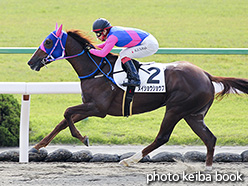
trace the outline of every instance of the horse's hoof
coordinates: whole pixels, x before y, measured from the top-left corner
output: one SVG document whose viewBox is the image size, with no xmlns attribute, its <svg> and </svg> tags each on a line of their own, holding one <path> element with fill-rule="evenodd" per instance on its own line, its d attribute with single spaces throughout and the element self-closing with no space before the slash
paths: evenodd
<svg viewBox="0 0 248 186">
<path fill-rule="evenodd" d="M 122 160 L 118 163 L 123 166 L 128 167 L 130 165 L 124 160 L 126 159 Z"/>
<path fill-rule="evenodd" d="M 83 143 L 87 146 L 89 146 L 89 138 L 86 136 Z"/>
<path fill-rule="evenodd" d="M 34 153 L 38 154 L 40 151 L 33 147 L 33 149 L 32 147 L 29 151 L 29 153 Z"/>
</svg>

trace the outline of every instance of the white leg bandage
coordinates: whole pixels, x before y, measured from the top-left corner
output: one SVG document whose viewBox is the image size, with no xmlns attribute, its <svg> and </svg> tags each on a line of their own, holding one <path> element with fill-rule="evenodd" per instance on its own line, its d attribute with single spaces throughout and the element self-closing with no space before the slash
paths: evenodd
<svg viewBox="0 0 248 186">
<path fill-rule="evenodd" d="M 142 151 L 141 151 L 137 153 L 130 157 L 131 158 L 123 159 L 122 162 L 121 160 L 119 164 L 126 166 L 130 166 L 132 164 L 137 163 L 143 158 Z"/>
</svg>

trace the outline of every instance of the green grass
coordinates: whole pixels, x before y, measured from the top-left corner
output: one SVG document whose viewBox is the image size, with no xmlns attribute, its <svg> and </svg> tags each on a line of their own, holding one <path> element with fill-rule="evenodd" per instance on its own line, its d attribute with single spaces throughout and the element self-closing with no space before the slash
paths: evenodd
<svg viewBox="0 0 248 186">
<path fill-rule="evenodd" d="M 143 29 L 153 34 L 158 40 L 161 47 L 179 47 L 200 48 L 209 47 L 238 48 L 247 47 L 247 37 L 248 33 L 247 24 L 248 0 L 227 0 L 223 1 L 217 0 L 179 0 L 175 1 L 169 0 L 162 1 L 158 0 L 150 1 L 146 0 L 106 1 L 93 0 L 89 1 L 59 0 L 50 1 L 46 0 L 41 1 L 21 0 L 2 0 L 0 4 L 0 47 L 37 47 L 50 32 L 54 30 L 55 23 L 63 24 L 63 30 L 71 28 L 85 30 L 94 38 L 94 34 L 90 31 L 94 20 L 100 17 L 105 17 L 114 25 L 134 27 Z M 91 143 L 106 144 L 147 144 L 153 141 L 159 129 L 164 113 L 165 107 L 152 112 L 134 116 L 128 118 L 107 116 L 103 119 L 94 117 L 81 122 L 76 125 L 83 135 L 89 135 Z M 248 129 L 248 123 L 246 118 L 248 114 L 247 107 L 248 100 L 247 96 L 240 97 L 231 95 L 219 102 L 215 101 L 206 118 L 206 123 L 211 130 L 218 138 L 217 145 L 248 145 L 247 133 Z M 26 63 L 32 54 L 0 54 L 0 81 L 7 82 L 57 82 L 78 81 L 77 75 L 65 60 L 55 62 L 38 72 L 31 71 Z M 63 118 L 64 109 L 81 103 L 81 95 L 31 95 L 30 142 L 36 143 L 49 133 Z M 214 75 L 223 76 L 248 78 L 248 56 L 236 55 L 154 55 L 149 57 L 141 59 L 141 61 L 155 61 L 165 63 L 181 60 L 189 61 L 193 63 Z M 168 144 L 183 144 L 198 145 L 202 143 L 185 122 L 181 121 L 176 127 Z M 53 143 L 81 143 L 76 139 L 72 138 L 67 128 L 54 139 Z M 21 95 L 14 96 L 21 102 Z"/>
</svg>

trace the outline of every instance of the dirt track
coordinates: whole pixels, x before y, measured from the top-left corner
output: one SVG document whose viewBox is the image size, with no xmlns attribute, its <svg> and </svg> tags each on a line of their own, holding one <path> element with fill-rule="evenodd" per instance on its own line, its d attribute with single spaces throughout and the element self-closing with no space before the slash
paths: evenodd
<svg viewBox="0 0 248 186">
<path fill-rule="evenodd" d="M 63 186 L 100 185 L 126 185 L 147 185 L 147 176 L 151 179 L 155 172 L 163 181 L 170 173 L 175 176 L 182 176 L 178 182 L 169 181 L 165 182 L 159 181 L 157 175 L 156 180 L 148 185 L 166 185 L 164 184 L 181 186 L 190 185 L 225 185 L 229 186 L 238 185 L 248 185 L 248 162 L 232 163 L 214 163 L 212 172 L 204 172 L 204 163 L 185 163 L 181 162 L 171 163 L 138 163 L 131 167 L 123 167 L 116 163 L 77 163 L 51 162 L 53 163 L 43 162 L 38 163 L 32 162 L 28 163 L 0 162 L 0 186 L 20 186 L 24 185 L 45 186 L 49 185 L 54 186 Z M 79 146 L 51 146 L 46 147 L 49 153 L 59 148 L 68 149 L 73 152 L 84 149 L 89 150 L 94 154 L 99 153 L 118 154 L 120 155 L 129 152 L 136 152 L 144 147 L 142 146 L 93 146 L 89 147 Z M 206 152 L 205 146 L 163 146 L 150 154 L 152 156 L 162 151 L 177 152 L 184 153 L 189 151 L 196 150 L 202 152 Z M 215 174 L 218 173 L 228 176 L 233 176 L 238 173 L 243 174 L 243 182 L 216 182 Z M 190 176 L 194 176 L 193 173 L 199 173 L 200 170 L 207 177 L 210 173 L 212 181 L 206 182 L 191 182 L 187 176 L 183 181 L 183 171 Z M 248 150 L 248 146 L 242 147 L 237 147 L 216 147 L 216 153 L 224 152 L 241 153 L 245 150 Z M 8 150 L 15 150 L 18 148 L 1 148 L 0 152 Z"/>
<path fill-rule="evenodd" d="M 64 163 L 60 162 L 52 163 L 36 163 L 32 162 L 27 164 L 25 163 L 0 162 L 0 185 L 9 186 L 23 186 L 21 185 L 45 186 L 50 185 L 63 186 L 72 185 L 70 186 L 91 185 L 147 185 L 147 178 L 152 179 L 154 175 L 154 173 L 159 175 L 156 180 L 160 177 L 159 179 L 165 180 L 167 174 L 167 180 L 166 184 L 173 185 L 220 185 L 224 184 L 229 186 L 234 185 L 248 185 L 248 163 L 215 163 L 212 172 L 204 172 L 204 163 L 185 163 L 181 162 L 171 163 L 138 163 L 131 167 L 123 167 L 116 163 Z M 231 175 L 231 179 L 235 179 L 237 172 L 244 175 L 241 178 L 245 181 L 241 182 L 216 182 L 216 173 L 223 175 L 226 174 L 225 178 Z M 208 177 L 212 180 L 208 182 L 192 182 L 189 174 L 198 173 L 201 171 L 202 176 Z M 169 177 L 168 174 L 172 174 L 171 175 L 171 179 L 176 179 L 180 177 L 172 177 L 173 176 L 182 176 L 178 182 L 173 181 L 168 181 Z M 149 183 L 149 185 L 161 185 L 165 183 L 162 181 Z M 183 171 L 187 175 L 183 179 Z M 199 179 L 195 177 L 193 180 Z"/>
</svg>

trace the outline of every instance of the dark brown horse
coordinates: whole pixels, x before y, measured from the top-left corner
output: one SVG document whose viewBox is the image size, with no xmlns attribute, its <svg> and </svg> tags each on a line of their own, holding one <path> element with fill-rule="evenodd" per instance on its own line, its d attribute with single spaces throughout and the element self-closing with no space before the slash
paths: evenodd
<svg viewBox="0 0 248 186">
<path fill-rule="evenodd" d="M 216 142 L 216 138 L 204 123 L 204 118 L 209 109 L 212 104 L 215 97 L 213 82 L 222 83 L 224 88 L 218 95 L 222 97 L 229 92 L 236 89 L 248 94 L 248 80 L 244 79 L 213 76 L 196 66 L 188 62 L 175 62 L 168 65 L 165 71 L 166 93 L 135 93 L 133 101 L 133 114 L 148 112 L 166 105 L 166 111 L 159 131 L 154 141 L 140 152 L 131 157 L 120 162 L 123 165 L 127 166 L 138 161 L 155 149 L 168 142 L 171 134 L 176 124 L 183 118 L 191 128 L 201 139 L 205 143 L 207 150 L 206 164 L 207 168 L 212 168 L 214 149 Z M 51 133 L 40 142 L 34 146 L 34 150 L 38 151 L 41 147 L 46 147 L 59 132 L 69 126 L 72 136 L 77 138 L 88 146 L 88 137 L 82 136 L 73 124 L 90 116 L 95 116 L 103 118 L 107 115 L 122 116 L 122 102 L 124 91 L 119 88 L 105 76 L 94 78 L 98 75 L 111 71 L 110 65 L 106 64 L 101 66 L 101 70 L 96 70 L 97 68 L 93 61 L 99 64 L 102 59 L 98 57 L 89 55 L 87 51 L 91 42 L 87 37 L 77 30 L 70 30 L 66 33 L 61 31 L 61 27 L 47 37 L 29 61 L 28 64 L 33 70 L 39 71 L 41 67 L 55 60 L 50 58 L 62 59 L 60 58 L 66 58 L 80 77 L 88 77 L 81 80 L 81 86 L 83 97 L 83 104 L 67 108 L 64 114 L 65 119 L 60 122 Z M 107 58 L 112 67 L 119 56 L 112 54 L 108 54 Z M 66 57 L 63 56 L 63 46 L 58 47 L 56 38 L 62 41 L 65 36 L 66 40 L 64 53 Z M 61 55 L 53 54 L 53 51 L 60 50 Z"/>
</svg>

